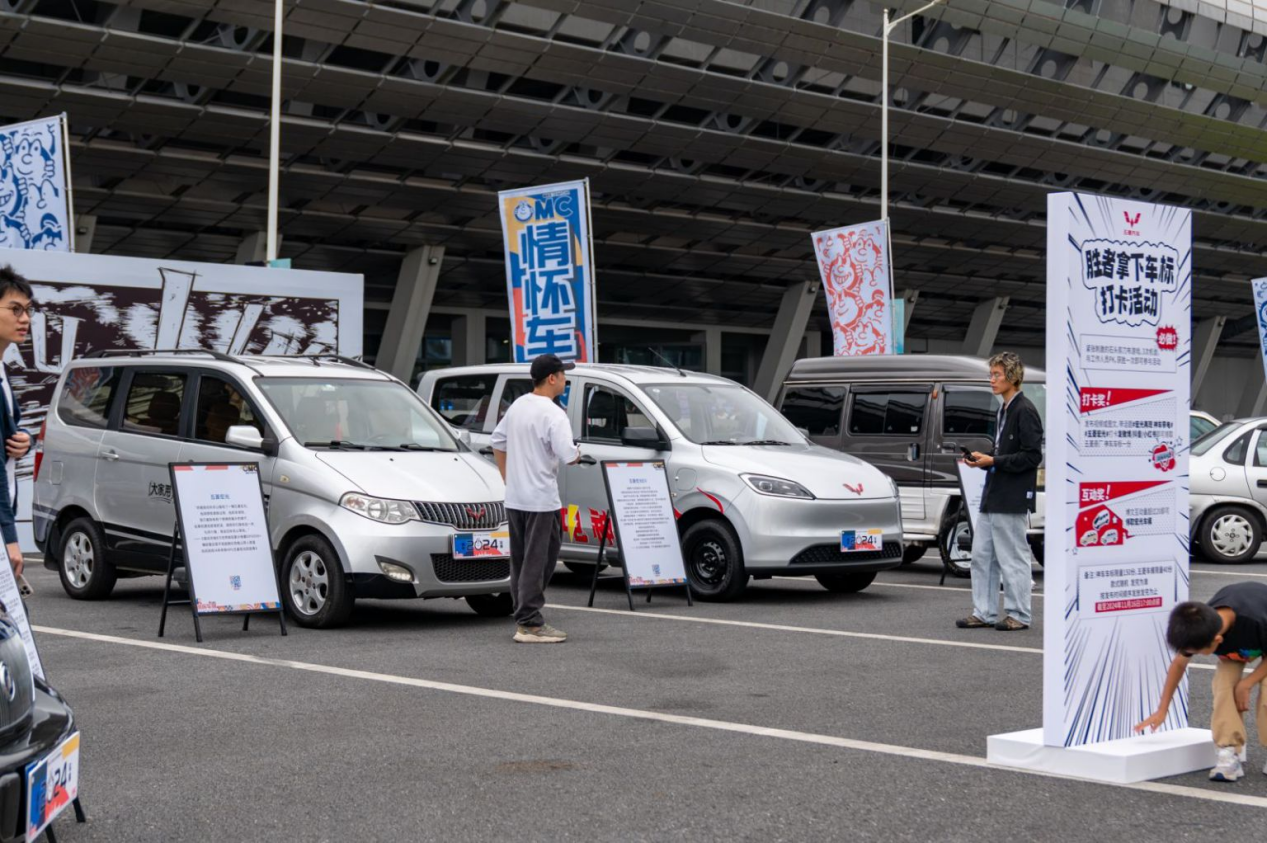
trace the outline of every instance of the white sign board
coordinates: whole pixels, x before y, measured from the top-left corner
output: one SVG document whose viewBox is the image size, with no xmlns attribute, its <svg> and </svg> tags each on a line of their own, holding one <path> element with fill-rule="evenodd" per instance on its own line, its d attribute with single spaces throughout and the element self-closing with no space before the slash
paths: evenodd
<svg viewBox="0 0 1267 843">
<path fill-rule="evenodd" d="M 1044 741 L 1048 746 L 1071 747 L 1132 736 L 1132 726 L 1157 706 L 1171 656 L 1164 634 L 1171 606 L 1188 598 L 1188 475 L 1192 268 L 1190 211 L 1134 201 L 1062 192 L 1048 198 L 1047 371 L 1064 377 L 1049 383 L 1045 542 Z M 1185 728 L 1188 708 L 1186 683 L 1164 726 L 1168 729 Z"/>
<path fill-rule="evenodd" d="M 614 517 L 613 523 L 629 587 L 687 585 L 685 568 L 664 461 L 646 462 L 604 462 L 603 466 Z"/>
<path fill-rule="evenodd" d="M 968 514 L 971 528 L 974 536 L 976 535 L 978 520 L 983 499 L 987 474 L 986 470 L 969 466 L 962 459 L 956 461 L 961 489 Z"/>
<path fill-rule="evenodd" d="M 27 655 L 34 675 L 41 679 L 46 678 L 34 640 L 30 624 L 15 576 L 7 559 L 0 559 L 0 601 L 19 631 L 24 643 Z"/>
<path fill-rule="evenodd" d="M 190 592 L 197 614 L 280 611 L 281 606 L 257 465 L 253 464 L 173 464 L 171 468 L 173 490 L 180 520 L 181 535 L 190 582 Z"/>
</svg>

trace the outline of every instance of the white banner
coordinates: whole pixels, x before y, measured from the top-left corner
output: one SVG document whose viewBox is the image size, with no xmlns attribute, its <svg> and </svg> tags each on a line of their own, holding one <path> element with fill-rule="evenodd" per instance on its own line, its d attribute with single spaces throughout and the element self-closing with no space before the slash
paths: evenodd
<svg viewBox="0 0 1267 843">
<path fill-rule="evenodd" d="M 616 538 L 629 587 L 687 584 L 685 568 L 664 461 L 647 462 L 604 462 L 603 466 L 613 509 Z"/>
<path fill-rule="evenodd" d="M 281 605 L 257 464 L 187 465 L 171 466 L 174 495 L 179 511 L 181 533 L 190 584 L 190 594 L 198 614 L 229 612 L 280 611 Z"/>
<path fill-rule="evenodd" d="M 1267 373 L 1267 277 L 1255 279 L 1251 283 L 1257 317 L 1261 352 L 1263 359 L 1265 373 Z"/>
<path fill-rule="evenodd" d="M 65 113 L 0 128 L 0 248 L 69 252 L 73 250 L 74 233 Z"/>
<path fill-rule="evenodd" d="M 888 232 L 884 221 L 877 221 L 815 233 L 811 236 L 826 298 L 833 334 L 834 356 L 846 356 L 894 353 L 891 264 Z"/>
<path fill-rule="evenodd" d="M 1047 496 L 1045 535 L 1044 742 L 1051 746 L 1076 746 L 1132 736 L 1132 726 L 1156 709 L 1172 654 L 1164 638 L 1170 607 L 1188 597 L 1189 493 L 1188 474 L 1192 271 L 1191 212 L 1159 205 L 1064 192 L 1048 197 L 1047 371 L 1065 376 L 1049 384 L 1046 436 Z M 1186 727 L 1188 706 L 1186 683 L 1163 728 Z"/>
</svg>

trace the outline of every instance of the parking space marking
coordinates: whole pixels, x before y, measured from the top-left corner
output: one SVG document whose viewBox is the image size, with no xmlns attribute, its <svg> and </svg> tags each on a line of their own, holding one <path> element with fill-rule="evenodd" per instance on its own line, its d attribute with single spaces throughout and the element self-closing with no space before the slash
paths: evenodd
<svg viewBox="0 0 1267 843">
<path fill-rule="evenodd" d="M 1267 574 L 1236 571 L 1229 571 L 1193 568 L 1190 567 L 1190 572 L 1195 573 L 1208 574 L 1222 576 L 1263 578 L 1267 578 Z"/>
<path fill-rule="evenodd" d="M 270 658 L 198 647 L 39 626 L 33 630 L 42 634 L 253 664 L 471 696 L 650 721 L 847 749 L 903 758 L 932 761 L 1039 777 L 1078 781 L 1089 780 L 1043 772 L 996 766 L 979 757 L 736 722 L 686 716 L 450 683 L 405 676 L 372 672 L 312 663 Z M 1221 792 L 1180 785 L 1154 783 L 1116 784 L 1091 782 L 1098 785 L 1267 809 L 1267 797 Z"/>
</svg>

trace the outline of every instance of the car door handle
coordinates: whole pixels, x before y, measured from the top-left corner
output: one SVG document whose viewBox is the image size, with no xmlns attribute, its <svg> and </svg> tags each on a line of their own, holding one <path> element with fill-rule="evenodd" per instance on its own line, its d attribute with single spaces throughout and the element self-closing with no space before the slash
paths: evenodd
<svg viewBox="0 0 1267 843">
<path fill-rule="evenodd" d="M 578 460 L 578 464 L 585 466 L 592 466 L 597 464 L 597 461 L 594 457 L 586 455 L 582 455 Z"/>
<path fill-rule="evenodd" d="M 945 442 L 940 446 L 942 453 L 959 453 L 959 445 L 954 442 Z"/>
<path fill-rule="evenodd" d="M 120 456 L 114 451 L 106 451 L 101 454 L 101 458 L 111 461 L 116 461 L 120 459 Z"/>
<path fill-rule="evenodd" d="M 1267 480 L 1261 479 L 1257 481 L 1257 487 L 1262 488 L 1267 488 Z"/>
</svg>

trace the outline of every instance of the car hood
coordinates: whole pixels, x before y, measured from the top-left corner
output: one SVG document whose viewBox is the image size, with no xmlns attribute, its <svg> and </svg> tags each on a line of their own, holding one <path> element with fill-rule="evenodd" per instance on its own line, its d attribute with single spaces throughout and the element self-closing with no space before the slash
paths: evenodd
<svg viewBox="0 0 1267 843">
<path fill-rule="evenodd" d="M 504 499 L 504 485 L 496 468 L 475 454 L 467 452 L 379 452 L 321 451 L 316 453 L 319 460 L 337 471 L 366 494 L 378 497 L 412 501 L 477 502 L 499 501 Z"/>
<path fill-rule="evenodd" d="M 728 445 L 724 446 L 702 446 L 704 461 L 743 474 L 758 474 L 794 481 L 809 490 L 816 498 L 848 500 L 894 498 L 894 491 L 889 478 L 872 465 L 855 457 L 815 445 L 791 446 Z"/>
</svg>

